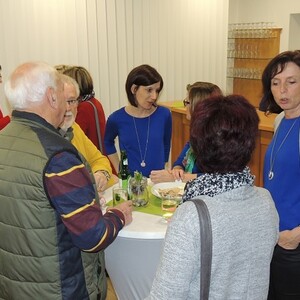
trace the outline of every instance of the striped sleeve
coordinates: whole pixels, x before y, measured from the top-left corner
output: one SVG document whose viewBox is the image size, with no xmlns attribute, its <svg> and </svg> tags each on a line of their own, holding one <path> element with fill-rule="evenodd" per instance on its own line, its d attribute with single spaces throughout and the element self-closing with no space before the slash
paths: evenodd
<svg viewBox="0 0 300 300">
<path fill-rule="evenodd" d="M 100 207 L 95 200 L 95 193 L 91 179 L 88 171 L 78 157 L 69 152 L 62 152 L 54 156 L 50 161 L 46 169 L 45 176 L 45 189 L 49 196 L 51 203 L 60 216 L 70 235 L 75 245 L 84 251 L 91 252 L 96 252 L 106 248 L 116 237 L 118 233 L 123 227 L 125 222 L 123 214 L 117 210 L 112 210 L 103 215 Z"/>
</svg>

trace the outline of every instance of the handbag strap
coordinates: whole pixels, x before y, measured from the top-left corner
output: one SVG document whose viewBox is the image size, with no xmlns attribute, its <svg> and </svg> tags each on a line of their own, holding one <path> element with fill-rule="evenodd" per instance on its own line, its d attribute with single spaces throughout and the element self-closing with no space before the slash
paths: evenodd
<svg viewBox="0 0 300 300">
<path fill-rule="evenodd" d="M 208 209 L 206 204 L 203 200 L 198 198 L 199 199 L 194 199 L 190 200 L 195 204 L 199 217 L 200 232 L 201 246 L 200 259 L 201 263 L 200 280 L 200 300 L 208 300 L 209 296 L 210 281 L 211 275 L 212 248 L 212 236 L 211 221 Z"/>
<path fill-rule="evenodd" d="M 89 101 L 85 101 L 91 104 L 94 110 L 96 126 L 97 136 L 98 139 L 99 149 L 101 152 L 102 153 L 104 153 L 103 150 L 102 144 L 101 133 L 99 121 L 98 115 L 96 107 L 92 102 L 93 101 L 87 100 Z"/>
</svg>

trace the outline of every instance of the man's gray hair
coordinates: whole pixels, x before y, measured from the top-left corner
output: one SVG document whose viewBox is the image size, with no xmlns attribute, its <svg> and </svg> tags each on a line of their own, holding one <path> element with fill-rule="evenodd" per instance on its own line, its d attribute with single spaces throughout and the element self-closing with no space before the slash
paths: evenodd
<svg viewBox="0 0 300 300">
<path fill-rule="evenodd" d="M 44 98 L 45 95 L 48 88 L 52 88 L 56 91 L 59 79 L 57 70 L 48 64 L 43 62 L 27 62 L 17 67 L 10 76 L 4 87 L 5 94 L 13 110 L 14 109 L 25 109 L 32 105 L 32 104 L 41 102 Z"/>
</svg>

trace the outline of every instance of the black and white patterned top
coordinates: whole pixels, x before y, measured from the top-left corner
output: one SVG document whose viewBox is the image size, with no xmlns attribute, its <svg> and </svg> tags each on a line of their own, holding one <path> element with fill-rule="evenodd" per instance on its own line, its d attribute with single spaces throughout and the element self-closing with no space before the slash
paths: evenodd
<svg viewBox="0 0 300 300">
<path fill-rule="evenodd" d="M 210 174 L 206 173 L 188 182 L 185 187 L 185 191 L 183 197 L 183 202 L 201 195 L 206 195 L 211 197 L 239 187 L 247 185 L 252 186 L 254 182 L 255 176 L 251 174 L 249 167 L 245 167 L 243 171 L 234 173 L 230 173 L 222 174 L 216 173 Z"/>
</svg>

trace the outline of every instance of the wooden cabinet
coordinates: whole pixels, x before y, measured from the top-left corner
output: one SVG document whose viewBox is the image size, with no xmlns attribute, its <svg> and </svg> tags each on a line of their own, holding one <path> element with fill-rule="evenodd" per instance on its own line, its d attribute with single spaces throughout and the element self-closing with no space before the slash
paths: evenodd
<svg viewBox="0 0 300 300">
<path fill-rule="evenodd" d="M 172 108 L 168 107 L 171 109 L 172 113 L 172 137 L 171 158 L 171 163 L 173 164 L 183 149 L 184 145 L 189 141 L 190 131 L 190 122 L 186 117 L 185 108 Z"/>
<path fill-rule="evenodd" d="M 265 116 L 264 112 L 257 111 L 260 119 L 259 128 L 259 134 L 257 138 L 256 147 L 252 156 L 252 158 L 249 164 L 251 171 L 256 177 L 255 181 L 255 185 L 259 186 L 263 186 L 263 170 L 264 158 L 266 150 L 268 146 L 271 141 L 273 134 L 273 127 L 274 121 L 276 114 Z M 171 160 L 172 164 L 178 157 L 187 141 L 189 141 L 190 124 L 186 117 L 186 112 L 185 108 L 179 108 L 177 102 L 164 102 L 160 104 L 170 109 L 172 113 L 172 137 Z"/>
<path fill-rule="evenodd" d="M 261 75 L 265 67 L 271 59 L 279 53 L 280 43 L 280 38 L 281 28 L 274 28 L 262 29 L 258 28 L 256 29 L 245 29 L 241 30 L 237 29 L 229 33 L 228 46 L 228 62 L 227 77 L 228 81 L 232 81 L 232 92 L 236 94 L 240 94 L 247 98 L 255 107 L 258 107 L 262 94 Z"/>
</svg>

